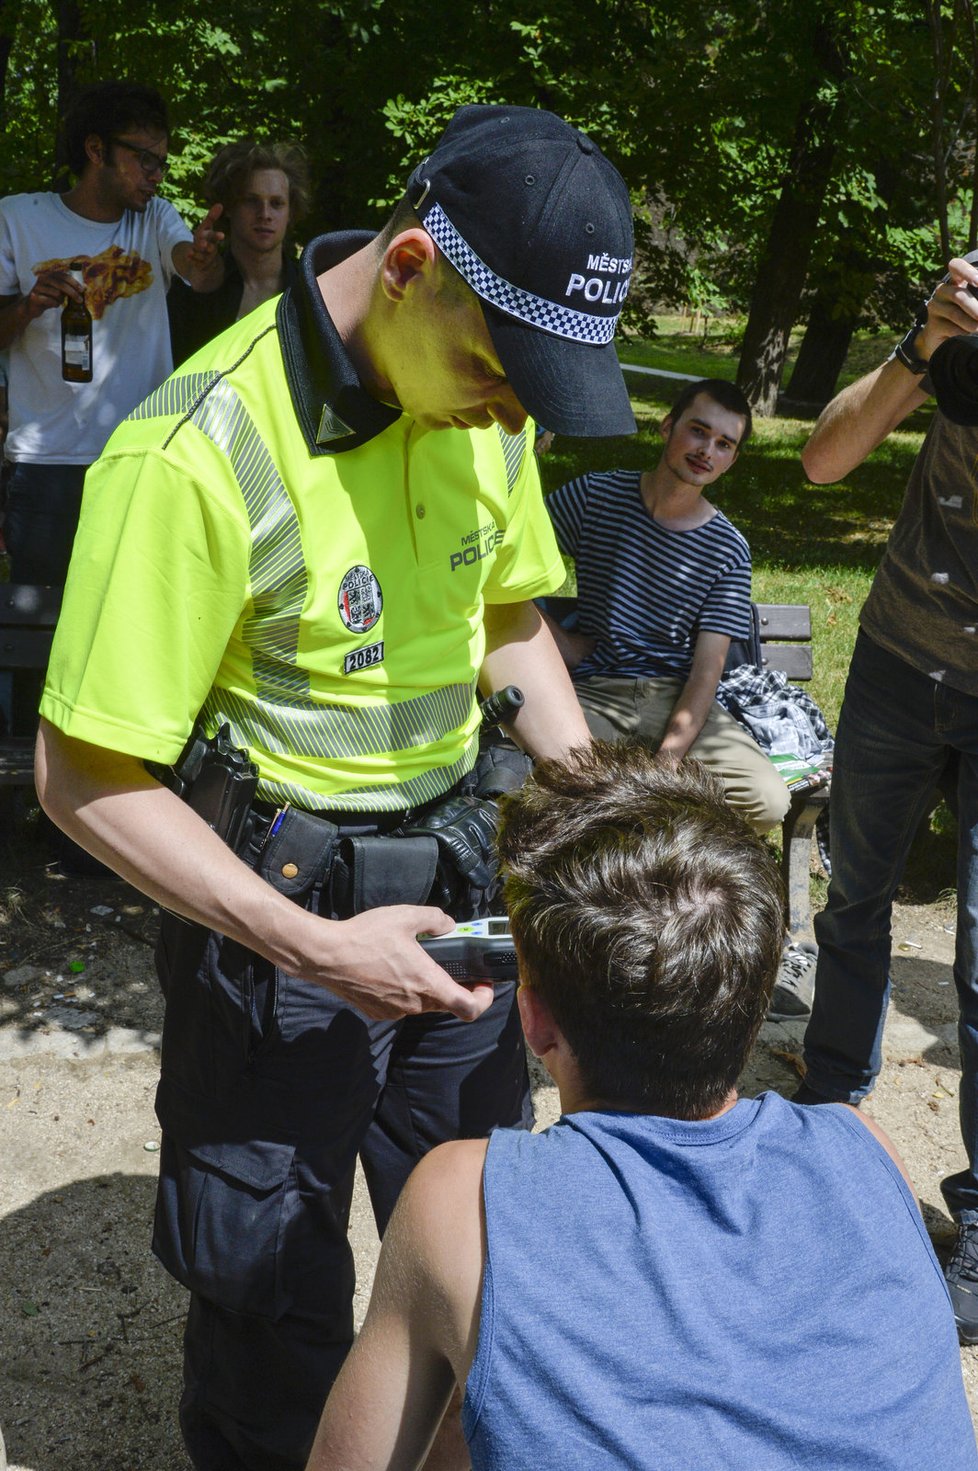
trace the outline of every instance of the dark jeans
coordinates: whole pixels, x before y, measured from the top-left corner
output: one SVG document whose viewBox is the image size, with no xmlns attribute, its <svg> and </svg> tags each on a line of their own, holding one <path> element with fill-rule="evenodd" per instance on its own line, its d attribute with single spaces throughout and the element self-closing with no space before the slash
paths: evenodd
<svg viewBox="0 0 978 1471">
<path fill-rule="evenodd" d="M 959 1041 L 961 1061 L 960 1123 L 970 1167 L 942 1182 L 942 1190 L 949 1209 L 958 1220 L 978 1221 L 978 809 L 978 696 L 970 696 L 922 674 L 860 634 L 854 650 L 836 740 L 830 809 L 832 876 L 826 910 L 814 921 L 819 952 L 813 1013 L 805 1035 L 806 1080 L 814 1091 L 830 1099 L 855 1103 L 869 1092 L 881 1065 L 881 1040 L 890 987 L 891 909 L 912 841 L 949 761 L 957 760 L 958 851 L 956 945 L 954 975 L 959 1007 Z"/>
<path fill-rule="evenodd" d="M 10 580 L 14 582 L 58 586 L 64 586 L 80 511 L 83 482 L 87 467 L 71 465 L 41 465 L 20 463 L 15 465 L 7 483 L 4 535 L 10 559 Z M 19 670 L 12 675 L 11 728 L 15 734 L 30 735 L 37 726 L 37 710 L 43 684 L 43 674 L 36 670 Z"/>
<path fill-rule="evenodd" d="M 17 463 L 8 482 L 4 534 L 11 561 L 11 581 L 57 586 L 64 586 L 79 516 L 86 465 Z"/>
<path fill-rule="evenodd" d="M 527 1070 L 513 984 L 499 989 L 491 1011 L 473 1024 L 437 1012 L 396 1022 L 372 1022 L 322 988 L 286 975 L 238 944 L 170 924 L 159 963 L 167 1001 L 158 1113 L 164 1131 L 154 1246 L 165 1267 L 193 1293 L 185 1339 L 185 1387 L 180 1417 L 189 1454 L 200 1471 L 302 1471 L 326 1396 L 353 1339 L 354 1262 L 347 1235 L 355 1166 L 359 1154 L 381 1233 L 412 1166 L 444 1139 L 485 1136 L 496 1125 L 531 1126 Z M 325 899 L 314 891 L 306 906 L 324 914 Z"/>
</svg>

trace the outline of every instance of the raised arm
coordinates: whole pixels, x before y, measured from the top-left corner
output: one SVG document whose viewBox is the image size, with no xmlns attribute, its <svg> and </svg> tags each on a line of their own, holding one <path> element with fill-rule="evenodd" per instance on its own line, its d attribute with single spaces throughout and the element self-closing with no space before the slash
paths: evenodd
<svg viewBox="0 0 978 1471">
<path fill-rule="evenodd" d="M 478 683 L 485 694 L 511 683 L 521 688 L 526 702 L 508 729 L 522 747 L 535 757 L 562 757 L 573 748 L 590 744 L 591 738 L 581 708 L 563 660 L 548 626 L 533 601 L 485 606 L 486 652 Z"/>
<path fill-rule="evenodd" d="M 838 481 L 864 460 L 927 396 L 920 386 L 920 379 L 896 357 L 891 359 L 838 394 L 822 413 L 802 453 L 802 462 L 809 480 L 820 484 Z M 936 289 L 928 303 L 926 321 L 909 345 L 915 356 L 925 363 L 942 340 L 963 333 L 978 331 L 978 301 L 968 288 L 978 285 L 978 267 L 956 257 L 949 263 L 948 276 Z"/>
<path fill-rule="evenodd" d="M 326 920 L 291 902 L 243 864 L 190 808 L 150 776 L 138 759 L 70 738 L 42 718 L 36 756 L 36 789 L 46 812 L 73 839 L 161 905 L 224 934 L 259 953 L 285 972 L 321 985 L 373 1018 L 391 1018 L 428 1010 L 446 1010 L 473 1021 L 492 1001 L 491 987 L 461 987 L 416 944 L 420 932 L 444 933 L 452 924 L 441 910 L 429 907 L 393 906 L 372 910 L 341 922 Z"/>
</svg>

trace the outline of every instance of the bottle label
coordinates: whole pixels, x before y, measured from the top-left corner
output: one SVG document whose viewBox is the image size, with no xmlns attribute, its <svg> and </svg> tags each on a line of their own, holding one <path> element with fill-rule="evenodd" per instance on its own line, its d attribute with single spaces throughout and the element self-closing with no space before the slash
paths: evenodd
<svg viewBox="0 0 978 1471">
<path fill-rule="evenodd" d="M 63 355 L 65 363 L 74 367 L 78 367 L 87 372 L 91 367 L 91 340 L 87 334 L 81 335 L 66 333 L 64 338 L 63 349 Z"/>
</svg>

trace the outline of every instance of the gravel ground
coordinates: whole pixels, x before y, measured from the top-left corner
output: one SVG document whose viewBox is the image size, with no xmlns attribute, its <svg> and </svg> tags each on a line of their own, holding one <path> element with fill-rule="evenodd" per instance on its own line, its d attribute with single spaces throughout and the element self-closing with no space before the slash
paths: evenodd
<svg viewBox="0 0 978 1471">
<path fill-rule="evenodd" d="M 0 1288 L 0 1419 L 12 1471 L 104 1471 L 188 1471 L 176 1423 L 184 1292 L 167 1278 L 148 1249 L 159 1133 L 153 1110 L 161 1004 L 152 967 L 154 912 L 141 896 L 117 881 L 61 880 L 43 865 L 6 889 L 7 905 L 0 917 Z M 952 914 L 945 904 L 899 907 L 895 917 L 894 996 L 885 1041 L 886 1067 L 867 1110 L 888 1130 L 906 1160 L 939 1252 L 951 1234 L 938 1187 L 941 1177 L 965 1164 L 957 1126 Z M 742 1085 L 744 1092 L 794 1089 L 802 1025 L 767 1024 Z M 376 1258 L 376 1235 L 362 1189 L 356 1197 L 352 1231 L 359 1269 L 358 1310 L 363 1311 Z M 973 1413 L 978 1413 L 978 1349 L 961 1353 Z M 555 1090 L 537 1075 L 537 1110 L 542 1124 L 556 1116 Z"/>
</svg>

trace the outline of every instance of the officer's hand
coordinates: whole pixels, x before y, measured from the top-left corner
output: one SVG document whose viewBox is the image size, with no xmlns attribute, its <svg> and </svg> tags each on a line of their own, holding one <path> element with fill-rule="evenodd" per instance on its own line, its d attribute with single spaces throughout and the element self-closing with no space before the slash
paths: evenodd
<svg viewBox="0 0 978 1471">
<path fill-rule="evenodd" d="M 978 267 L 962 259 L 956 258 L 950 261 L 948 267 L 949 279 L 936 288 L 928 304 L 927 323 L 917 336 L 914 347 L 921 358 L 928 359 L 940 343 L 950 337 L 966 333 L 978 333 L 978 297 L 970 291 L 972 286 L 978 288 Z"/>
<path fill-rule="evenodd" d="M 492 984 L 459 985 L 417 944 L 417 934 L 447 934 L 456 922 L 438 908 L 401 905 L 375 909 L 341 922 L 331 922 L 330 951 L 319 972 L 311 976 L 373 1019 L 394 1019 L 429 1011 L 446 1011 L 465 1021 L 476 1020 L 493 1002 Z"/>
<path fill-rule="evenodd" d="M 84 302 L 84 291 L 65 269 L 50 269 L 39 272 L 30 290 L 23 298 L 29 320 L 34 320 L 48 310 L 63 307 L 67 296 L 78 302 Z"/>
</svg>

